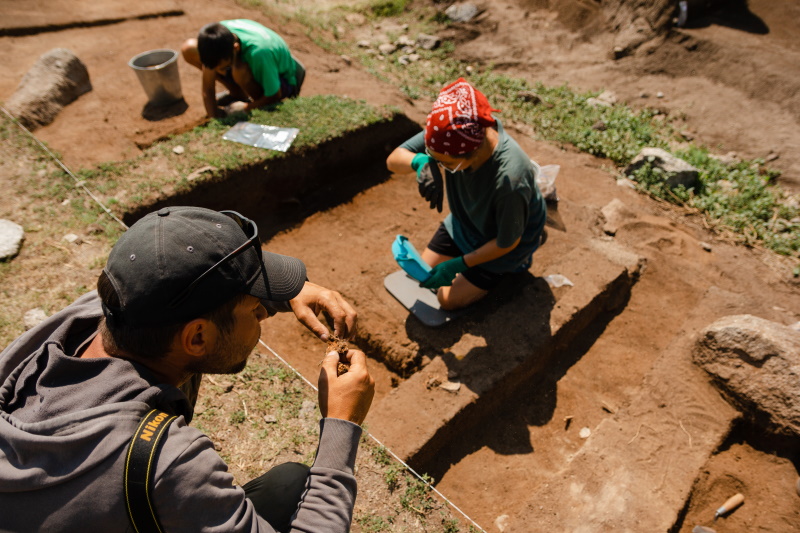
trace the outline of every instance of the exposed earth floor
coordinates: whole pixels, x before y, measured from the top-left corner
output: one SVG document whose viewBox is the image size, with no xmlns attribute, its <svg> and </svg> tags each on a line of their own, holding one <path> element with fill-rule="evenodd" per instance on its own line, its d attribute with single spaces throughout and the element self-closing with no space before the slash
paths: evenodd
<svg viewBox="0 0 800 533">
<path fill-rule="evenodd" d="M 557 221 L 520 288 L 503 288 L 484 305 L 439 330 L 426 330 L 384 291 L 382 279 L 396 268 L 388 251 L 395 234 L 405 234 L 421 249 L 441 219 L 418 198 L 411 176 L 388 176 L 344 205 L 314 215 L 266 243 L 270 250 L 303 258 L 313 281 L 338 290 L 360 310 L 361 329 L 357 344 L 369 354 L 378 392 L 366 426 L 385 444 L 435 477 L 437 488 L 487 531 L 691 531 L 696 524 L 713 527 L 719 532 L 800 530 L 800 498 L 796 491 L 798 450 L 764 437 L 723 400 L 690 358 L 695 334 L 721 316 L 748 313 L 787 325 L 800 321 L 800 288 L 792 276 L 793 261 L 718 238 L 695 216 L 617 185 L 609 162 L 537 140 L 524 131 L 509 130 L 539 164 L 559 164 Z M 558 13 L 533 9 L 548 2 L 502 0 L 491 4 L 476 22 L 452 28 L 456 56 L 551 85 L 566 83 L 581 90 L 610 89 L 632 106 L 649 105 L 681 117 L 698 142 L 747 157 L 779 156 L 772 164 L 784 172 L 782 186 L 800 192 L 800 134 L 798 12 L 793 2 L 751 1 L 750 8 L 771 30 L 760 35 L 711 23 L 669 38 L 653 54 L 614 61 L 608 58 L 609 37 L 579 34 L 575 22 Z M 146 49 L 177 48 L 209 20 L 264 17 L 232 1 L 99 2 L 100 12 L 80 10 L 83 1 L 64 1 L 59 21 L 43 16 L 32 21 L 33 34 L 0 36 L 6 74 L 0 80 L 0 100 L 6 100 L 38 56 L 57 46 L 69 47 L 88 67 L 94 89 L 65 108 L 54 122 L 36 132 L 75 169 L 131 157 L 162 137 L 191 128 L 204 120 L 199 72 L 179 64 L 186 107 L 181 114 L 152 121 L 142 117 L 146 97 L 126 61 Z M 401 108 L 413 121 L 422 122 L 432 102 L 408 99 L 400 90 L 315 45 L 298 24 L 276 27 L 309 71 L 302 94 L 337 94 Z M 323 348 L 288 316 L 267 321 L 262 339 L 314 382 Z M 601 209 L 614 199 L 622 200 L 631 214 L 612 237 L 604 234 Z M 737 491 L 745 494 L 746 504 L 726 519 L 711 523 L 716 507 Z M 550 288 L 542 279 L 549 274 L 567 275 L 575 286 Z M 166 14 L 83 27 L 89 12 L 98 20 Z M 446 380 L 463 384 L 456 395 L 437 386 Z M 377 30 L 365 26 L 344 38 L 362 39 Z M 756 74 L 735 77 L 738 67 Z M 773 80 L 772 87 L 761 84 L 759 75 Z"/>
</svg>

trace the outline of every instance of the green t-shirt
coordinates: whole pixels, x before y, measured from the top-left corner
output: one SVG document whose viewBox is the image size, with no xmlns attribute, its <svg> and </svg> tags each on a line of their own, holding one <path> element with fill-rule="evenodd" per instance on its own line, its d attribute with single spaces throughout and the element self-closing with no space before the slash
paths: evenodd
<svg viewBox="0 0 800 533">
<path fill-rule="evenodd" d="M 445 227 L 459 249 L 466 254 L 495 239 L 499 247 L 508 247 L 521 237 L 519 245 L 508 253 L 496 259 L 478 266 L 492 272 L 500 273 L 511 272 L 529 265 L 533 251 L 537 248 L 546 220 L 546 204 L 536 184 L 536 176 L 540 170 L 538 165 L 529 158 L 513 138 L 506 133 L 498 120 L 499 142 L 491 157 L 475 171 L 444 172 L 448 202 L 451 213 L 444 221 Z M 424 132 L 420 132 L 400 146 L 417 154 L 424 151 Z"/>
<path fill-rule="evenodd" d="M 221 24 L 237 36 L 241 44 L 241 56 L 244 62 L 248 64 L 255 79 L 261 86 L 265 96 L 272 96 L 281 89 L 280 78 L 284 78 L 290 85 L 296 86 L 296 64 L 285 41 L 275 32 L 254 21 L 245 19 L 221 21 Z"/>
</svg>

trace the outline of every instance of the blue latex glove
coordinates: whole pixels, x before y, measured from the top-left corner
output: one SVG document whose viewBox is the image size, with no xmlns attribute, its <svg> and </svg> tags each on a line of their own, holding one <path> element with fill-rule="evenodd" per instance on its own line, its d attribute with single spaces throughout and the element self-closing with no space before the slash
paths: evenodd
<svg viewBox="0 0 800 533">
<path fill-rule="evenodd" d="M 448 260 L 433 267 L 430 273 L 430 277 L 425 282 L 421 283 L 422 288 L 437 289 L 443 286 L 450 286 L 457 274 L 464 272 L 469 268 L 466 264 L 463 256 Z"/>
<path fill-rule="evenodd" d="M 424 153 L 417 153 L 412 160 L 411 165 L 417 174 L 418 189 L 420 194 L 425 200 L 429 202 L 431 209 L 436 208 L 439 213 L 442 213 L 444 190 L 443 178 L 437 162 L 434 158 Z"/>
</svg>

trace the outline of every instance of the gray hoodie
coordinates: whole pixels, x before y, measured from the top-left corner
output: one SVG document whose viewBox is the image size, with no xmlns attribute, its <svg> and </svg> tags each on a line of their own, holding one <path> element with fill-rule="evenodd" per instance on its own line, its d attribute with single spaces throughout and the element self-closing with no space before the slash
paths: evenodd
<svg viewBox="0 0 800 533">
<path fill-rule="evenodd" d="M 159 383 L 142 365 L 116 358 L 81 359 L 72 356 L 94 337 L 100 313 L 99 297 L 93 291 L 11 343 L 0 355 L 0 531 L 133 531 L 124 503 L 123 472 L 124 455 L 132 435 L 144 415 L 153 407 L 179 416 L 170 426 L 157 462 L 152 500 L 165 532 L 249 532 L 274 531 L 256 512 L 241 487 L 233 485 L 233 478 L 207 436 L 188 425 L 193 411 L 182 392 L 172 386 Z M 349 530 L 356 493 L 353 469 L 361 428 L 355 424 L 334 418 L 321 420 L 320 443 L 304 496 L 292 525 L 292 531 L 332 532 Z"/>
</svg>

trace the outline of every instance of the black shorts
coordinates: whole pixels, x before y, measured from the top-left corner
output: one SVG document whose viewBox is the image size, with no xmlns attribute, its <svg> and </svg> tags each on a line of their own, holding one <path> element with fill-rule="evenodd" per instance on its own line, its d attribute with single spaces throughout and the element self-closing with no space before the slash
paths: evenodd
<svg viewBox="0 0 800 533">
<path fill-rule="evenodd" d="M 451 257 L 457 257 L 465 255 L 458 247 L 453 240 L 442 222 L 427 246 L 430 250 L 439 254 Z M 480 289 L 488 291 L 494 288 L 498 285 L 505 274 L 501 273 L 494 273 L 486 270 L 478 266 L 469 268 L 461 274 L 471 283 Z"/>
</svg>

